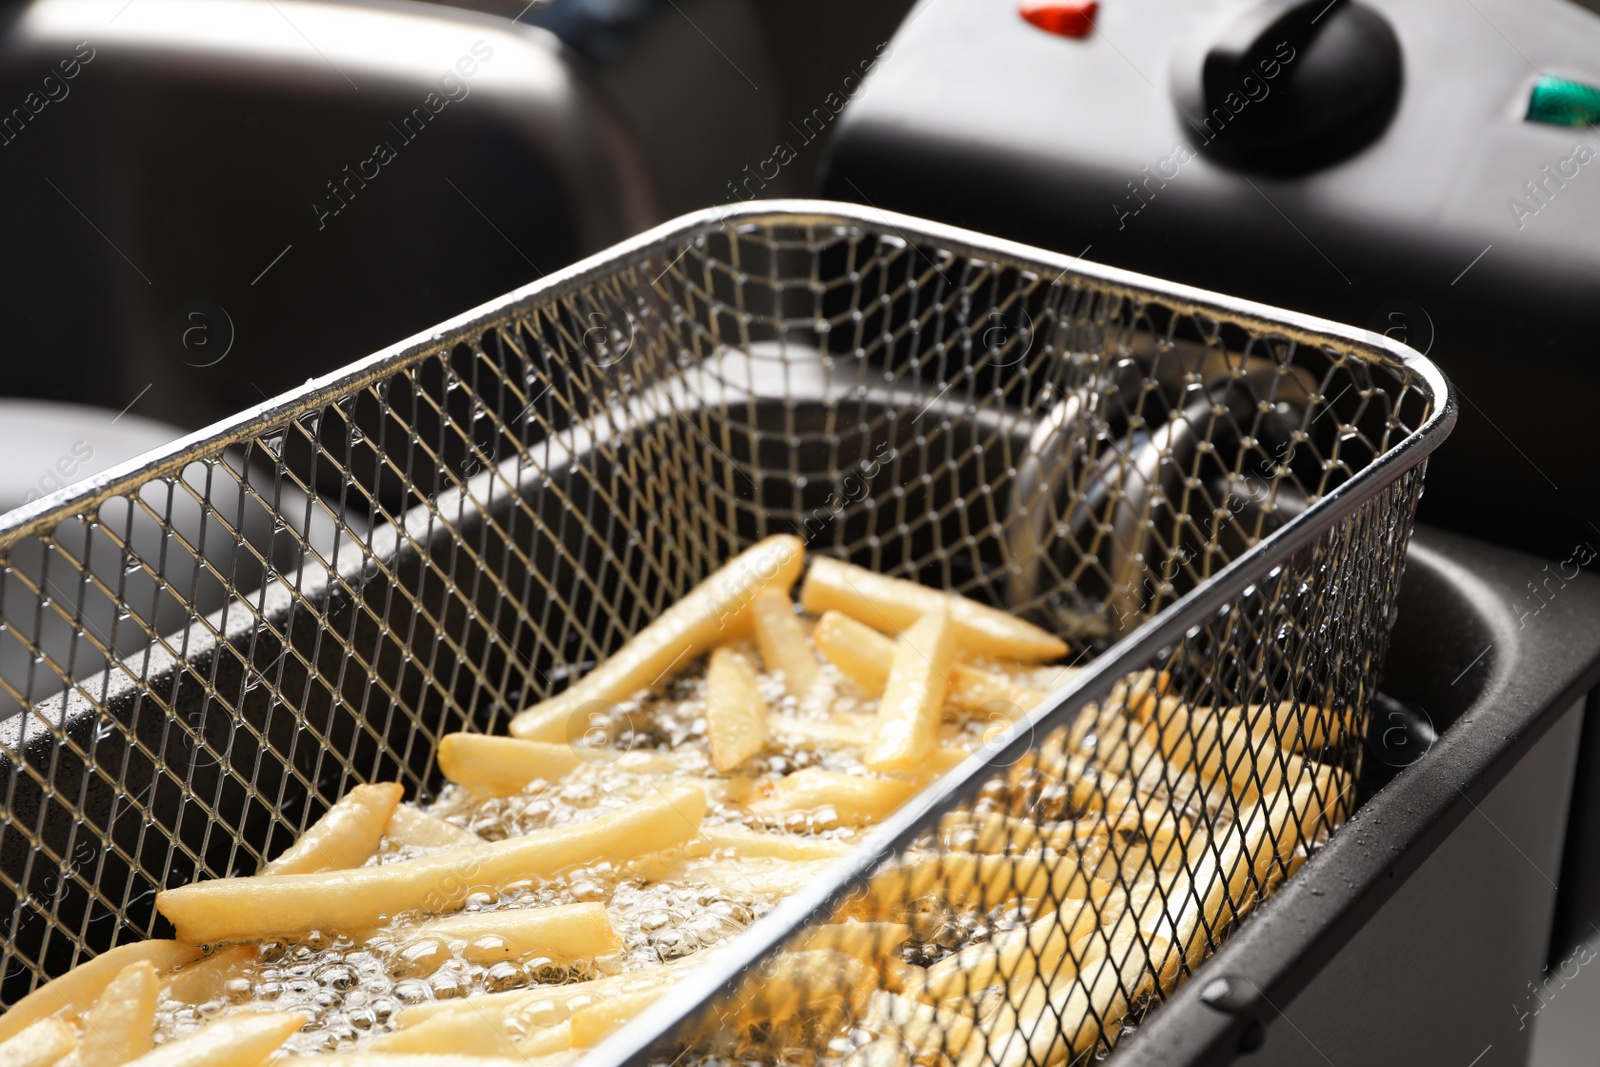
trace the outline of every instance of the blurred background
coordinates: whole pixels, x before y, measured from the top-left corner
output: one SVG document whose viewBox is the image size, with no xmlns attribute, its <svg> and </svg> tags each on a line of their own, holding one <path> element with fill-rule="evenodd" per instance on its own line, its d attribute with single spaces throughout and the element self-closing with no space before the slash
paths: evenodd
<svg viewBox="0 0 1600 1067">
<path fill-rule="evenodd" d="M 220 0 L 50 0 L 5 5 L 0 30 L 0 197 L 6 201 L 0 315 L 9 326 L 0 365 L 0 397 L 57 404 L 0 407 L 0 510 L 5 510 L 343 365 L 677 214 L 719 203 L 787 137 L 799 151 L 765 181 L 762 195 L 814 194 L 828 133 L 813 120 L 810 143 L 791 128 L 886 44 L 908 5 L 837 0 L 615 0 L 460 4 Z"/>
</svg>

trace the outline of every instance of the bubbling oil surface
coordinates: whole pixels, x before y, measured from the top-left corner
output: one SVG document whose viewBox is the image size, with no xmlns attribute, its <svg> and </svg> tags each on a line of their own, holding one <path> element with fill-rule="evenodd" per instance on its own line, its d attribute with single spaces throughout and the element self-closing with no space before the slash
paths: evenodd
<svg viewBox="0 0 1600 1067">
<path fill-rule="evenodd" d="M 424 915 L 401 916 L 383 929 L 364 933 L 324 933 L 261 943 L 257 957 L 207 1003 L 192 1006 L 165 997 L 157 1009 L 157 1043 L 180 1037 L 229 1010 L 302 1011 L 311 1021 L 284 1045 L 290 1054 L 352 1051 L 394 1028 L 396 1015 L 412 1005 L 579 982 L 693 957 L 739 934 L 778 903 L 778 895 L 726 868 L 726 884 L 706 886 L 686 877 L 679 856 L 657 854 L 622 865 L 600 864 L 469 896 L 466 912 L 499 912 L 585 902 L 602 903 L 623 944 L 613 956 L 575 963 L 543 958 L 477 963 L 467 958 L 464 944 L 407 934 Z M 535 782 L 515 797 L 490 797 L 450 784 L 423 810 L 491 842 L 588 820 L 646 797 L 677 781 L 709 785 L 706 825 L 731 824 L 848 841 L 857 833 L 814 813 L 794 813 L 774 823 L 760 821 L 739 804 L 735 784 L 780 777 L 808 767 L 865 774 L 860 748 L 803 742 L 775 730 L 765 751 L 728 776 L 713 769 L 707 740 L 705 663 L 701 661 L 659 692 L 624 703 L 599 737 L 574 742 L 585 763 L 558 783 Z M 782 1032 L 731 1033 L 714 1048 L 678 1061 L 678 1067 L 815 1067 L 821 1061 L 837 1063 L 877 1035 L 836 1019 L 805 1016 Z M 981 914 L 950 907 L 934 893 L 901 906 L 894 918 L 911 926 L 912 936 L 898 951 L 902 963 L 925 966 L 1030 921 L 1037 913 L 1027 904 L 1011 902 Z M 760 672 L 761 691 L 774 715 L 820 722 L 873 714 L 876 702 L 865 697 L 832 666 L 823 664 L 819 682 L 801 702 L 790 695 L 777 672 Z M 1001 775 L 974 803 L 974 812 L 1004 811 L 1003 796 L 1026 787 Z M 385 840 L 367 866 L 410 860 L 433 851 Z M 981 745 L 997 724 L 974 719 L 963 726 L 967 743 Z M 1045 688 L 1052 681 L 1043 672 L 1014 674 L 1017 681 Z M 731 851 L 713 851 L 710 859 L 736 859 Z"/>
<path fill-rule="evenodd" d="M 688 957 L 726 941 L 772 909 L 778 898 L 734 877 L 724 886 L 705 886 L 674 877 L 671 859 L 655 856 L 621 866 L 602 864 L 573 870 L 552 881 L 533 881 L 471 895 L 462 910 L 488 913 L 584 902 L 602 903 L 623 944 L 620 953 L 599 960 L 574 963 L 541 958 L 480 964 L 465 958 L 465 945 L 407 936 L 407 927 L 428 916 L 405 916 L 371 933 L 314 933 L 299 939 L 262 942 L 254 965 L 245 965 L 212 1000 L 195 1006 L 164 997 L 157 1010 L 156 1043 L 178 1038 L 225 1013 L 238 1010 L 304 1012 L 311 1021 L 285 1044 L 286 1053 L 347 1052 L 394 1028 L 395 1015 L 413 1004 L 578 982 Z M 711 766 L 705 719 L 705 673 L 703 661 L 655 695 L 646 695 L 620 706 L 616 727 L 602 746 L 581 748 L 585 763 L 559 783 L 533 783 L 521 794 L 496 799 L 450 783 L 423 810 L 491 842 L 581 822 L 654 794 L 672 782 L 779 776 L 807 767 L 858 773 L 864 770 L 857 751 L 776 741 L 733 775 L 720 775 Z M 761 688 L 773 713 L 813 720 L 872 713 L 874 701 L 863 698 L 831 665 L 823 665 L 821 680 L 803 703 L 788 694 L 780 674 L 761 672 Z M 934 923 L 907 952 L 919 961 L 942 956 L 971 937 L 951 922 Z M 773 829 L 724 797 L 712 795 L 705 822 Z M 787 831 L 848 840 L 854 832 L 800 816 L 785 821 Z M 368 867 L 416 858 L 433 851 L 385 840 Z"/>
</svg>

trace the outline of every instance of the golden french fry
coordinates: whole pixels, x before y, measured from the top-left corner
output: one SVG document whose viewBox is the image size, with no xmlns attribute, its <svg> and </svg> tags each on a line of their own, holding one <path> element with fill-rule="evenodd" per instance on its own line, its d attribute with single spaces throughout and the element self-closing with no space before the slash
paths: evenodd
<svg viewBox="0 0 1600 1067">
<path fill-rule="evenodd" d="M 805 748 L 823 749 L 866 748 L 874 743 L 876 716 L 845 712 L 837 712 L 825 718 L 814 718 L 776 713 L 769 714 L 767 722 L 769 736 L 778 742 Z M 925 770 L 951 767 L 970 754 L 969 744 L 976 739 L 956 726 L 947 723 L 938 729 L 942 744 L 935 757 L 938 765 Z"/>
<path fill-rule="evenodd" d="M 161 989 L 165 995 L 184 1004 L 201 1005 L 224 994 L 227 981 L 249 975 L 255 966 L 259 952 L 259 946 L 253 943 L 223 947 L 192 963 L 179 968 L 164 981 Z"/>
<path fill-rule="evenodd" d="M 531 1032 L 519 1040 L 517 1048 L 519 1056 L 526 1062 L 533 1062 L 543 1057 L 549 1057 L 574 1048 L 571 1020 L 569 1019 L 553 1026 L 542 1027 Z"/>
<path fill-rule="evenodd" d="M 841 858 L 852 850 L 851 844 L 836 839 L 758 830 L 729 823 L 715 826 L 701 826 L 700 837 L 715 849 L 733 849 L 740 858 L 769 857 L 787 860 L 827 860 Z"/>
<path fill-rule="evenodd" d="M 1260 741 L 1234 711 L 1218 712 L 1211 708 L 1191 712 L 1180 706 L 1167 705 L 1158 712 L 1159 748 L 1170 764 L 1197 766 L 1201 777 L 1226 785 L 1233 795 L 1253 804 L 1259 795 L 1314 780 L 1324 793 L 1332 788 L 1332 769 Z"/>
<path fill-rule="evenodd" d="M 0 1044 L 0 1067 L 51 1067 L 72 1051 L 78 1044 L 77 1029 L 60 1018 L 48 1017 L 37 1020 Z"/>
<path fill-rule="evenodd" d="M 481 839 L 470 831 L 437 817 L 425 813 L 407 804 L 403 803 L 397 806 L 386 830 L 386 835 L 398 844 L 427 848 L 446 848 L 479 843 Z"/>
<path fill-rule="evenodd" d="M 955 634 L 949 613 L 940 604 L 901 633 L 896 645 L 887 683 L 878 707 L 874 742 L 864 758 L 868 767 L 880 771 L 906 771 L 920 769 L 937 743 L 945 696 L 948 689 L 947 675 L 956 653 Z"/>
<path fill-rule="evenodd" d="M 1149 966 L 1149 957 L 1137 934 L 1125 924 L 1112 933 L 1098 930 L 1092 932 L 1073 981 L 1050 987 L 1048 994 L 1023 999 L 1025 1006 L 1018 1009 L 1015 1030 L 1001 1040 L 995 1067 L 1054 1067 L 1090 1050 L 1105 1032 L 1114 1033 L 1128 1008 L 1128 992 L 1137 989 Z M 1035 979 L 1032 990 L 1041 993 L 1046 988 Z M 1039 1008 L 1030 1011 L 1029 999 Z"/>
<path fill-rule="evenodd" d="M 374 854 L 404 792 L 402 785 L 392 783 L 358 785 L 337 802 L 288 849 L 261 869 L 260 874 L 297 874 L 359 867 Z"/>
<path fill-rule="evenodd" d="M 769 670 L 782 672 L 787 691 L 797 699 L 803 698 L 815 683 L 820 671 L 809 641 L 806 626 L 796 613 L 786 590 L 768 586 L 757 592 L 751 607 L 755 635 L 763 664 Z"/>
<path fill-rule="evenodd" d="M 893 992 L 902 993 L 921 986 L 925 975 L 925 968 L 893 958 L 876 961 L 879 970 L 883 988 Z"/>
<path fill-rule="evenodd" d="M 871 627 L 839 611 L 831 610 L 823 613 L 813 630 L 812 639 L 821 654 L 868 696 L 880 696 L 887 682 L 894 651 L 894 642 Z"/>
<path fill-rule="evenodd" d="M 715 1004 L 719 1014 L 740 1024 L 782 1022 L 801 1011 L 840 1010 L 852 1016 L 858 1015 L 877 983 L 873 971 L 867 964 L 847 954 L 830 948 L 780 953 L 727 997 Z"/>
<path fill-rule="evenodd" d="M 367 1046 L 373 1055 L 405 1055 L 404 1063 L 410 1063 L 412 1058 L 449 1054 L 458 1056 L 515 1058 L 519 1055 L 515 1036 L 505 1027 L 503 1019 L 470 1011 L 437 1015 L 416 1025 L 396 1030 L 375 1039 Z"/>
<path fill-rule="evenodd" d="M 583 763 L 571 744 L 547 742 L 463 732 L 447 734 L 441 740 L 437 754 L 440 770 L 447 779 L 491 796 L 501 797 L 519 794 L 531 783 L 537 780 L 552 783 L 559 781 Z"/>
<path fill-rule="evenodd" d="M 924 615 L 945 607 L 949 612 L 958 646 L 967 652 L 1031 661 L 1049 661 L 1069 652 L 1067 643 L 1036 626 L 1000 610 L 957 595 L 936 590 L 912 581 L 885 576 L 838 560 L 819 558 L 812 562 L 802 586 L 801 603 L 807 612 L 818 615 L 835 609 L 883 632 L 904 631 Z"/>
<path fill-rule="evenodd" d="M 73 1067 L 120 1067 L 152 1049 L 155 1010 L 160 987 L 155 968 L 149 960 L 140 960 L 124 968 L 107 985 L 85 1017 L 82 1040 L 74 1054 Z"/>
<path fill-rule="evenodd" d="M 681 844 L 695 835 L 706 808 L 705 794 L 692 787 L 668 787 L 657 795 L 581 823 L 380 866 L 317 874 L 218 879 L 164 891 L 157 896 L 157 909 L 174 925 L 180 938 L 194 943 L 214 943 L 325 931 L 370 929 L 403 912 L 421 910 L 440 912 L 456 910 L 475 888 L 508 884 L 536 876 L 553 876 L 570 868 L 601 862 L 617 862 Z"/>
<path fill-rule="evenodd" d="M 774 781 L 768 794 L 747 804 L 748 811 L 765 818 L 774 818 L 796 813 L 810 813 L 817 823 L 859 826 L 879 821 L 896 810 L 920 789 L 920 783 L 901 779 L 873 778 L 811 768 L 806 768 Z"/>
<path fill-rule="evenodd" d="M 972 853 L 950 853 L 916 856 L 874 875 L 864 890 L 852 895 L 841 906 L 841 914 L 863 918 L 875 918 L 890 914 L 920 898 L 934 893 L 941 902 L 982 912 L 1011 900 L 1047 901 L 1059 906 L 1076 899 L 1102 900 L 1111 890 L 1110 884 L 1083 871 L 1077 856 L 995 855 Z"/>
<path fill-rule="evenodd" d="M 621 994 L 592 1002 L 574 1010 L 569 1021 L 568 1033 L 572 1047 L 591 1048 L 659 999 L 666 991 L 666 987 L 656 987 Z"/>
<path fill-rule="evenodd" d="M 866 962 L 876 964 L 891 958 L 911 935 L 911 927 L 900 923 L 866 921 L 847 921 L 824 924 L 812 927 L 803 932 L 785 947 L 787 951 L 803 951 L 827 949 L 838 951 Z"/>
<path fill-rule="evenodd" d="M 722 773 L 732 770 L 760 751 L 765 743 L 767 728 L 767 705 L 761 693 L 757 672 L 745 657 L 733 649 L 724 645 L 712 651 L 707 674 L 706 718 L 708 738 L 713 766 Z"/>
<path fill-rule="evenodd" d="M 917 1053 L 901 1039 L 888 1037 L 879 1037 L 853 1050 L 842 1062 L 841 1067 L 910 1067 L 915 1062 L 926 1062 L 917 1058 Z"/>
<path fill-rule="evenodd" d="M 1108 706 L 1120 706 L 1131 718 L 1144 719 L 1153 713 L 1166 692 L 1171 680 L 1169 671 L 1146 669 L 1128 675 L 1113 686 L 1106 702 Z"/>
<path fill-rule="evenodd" d="M 1121 702 L 1110 702 L 1104 707 L 1097 704 L 1085 705 L 1069 728 L 1065 748 L 1095 757 L 1100 766 L 1111 773 L 1119 773 L 1126 768 L 1129 750 L 1141 740 L 1156 741 L 1156 732 L 1153 726 L 1130 716 Z"/>
<path fill-rule="evenodd" d="M 966 811 L 955 811 L 942 816 L 938 825 L 941 845 L 949 850 L 988 853 L 1019 852 L 1040 840 L 1040 826 L 1035 822 L 998 813 L 977 814 Z"/>
<path fill-rule="evenodd" d="M 1222 715 L 1242 720 L 1254 736 L 1283 748 L 1301 752 L 1315 751 L 1328 744 L 1337 743 L 1347 734 L 1353 721 L 1353 714 L 1349 709 L 1339 712 L 1329 708 L 1297 703 L 1291 700 L 1272 704 L 1251 704 L 1220 709 Z M 1182 703 L 1178 697 L 1163 697 L 1160 705 L 1164 712 Z"/>
<path fill-rule="evenodd" d="M 648 751 L 630 751 L 620 755 L 608 766 L 601 764 L 599 769 L 620 773 L 648 776 L 680 776 L 686 773 L 680 760 L 671 752 Z"/>
<path fill-rule="evenodd" d="M 517 1032 L 531 1026 L 543 1026 L 567 1020 L 573 1007 L 595 1000 L 678 981 L 705 960 L 705 955 L 693 955 L 665 964 L 643 967 L 606 977 L 562 985 L 510 991 L 463 999 L 429 1001 L 405 1008 L 396 1017 L 396 1024 L 403 1030 L 416 1028 L 439 1017 L 464 1014 L 507 1028 L 507 1032 Z"/>
<path fill-rule="evenodd" d="M 880 990 L 871 994 L 862 1023 L 863 1029 L 894 1037 L 909 1046 L 918 1062 L 939 1062 L 942 1058 L 958 1056 L 966 1046 L 975 1026 L 973 1016 L 962 1012 L 943 1008 L 908 997 Z"/>
<path fill-rule="evenodd" d="M 948 700 L 958 708 L 971 714 L 985 714 L 1002 708 L 1008 718 L 1016 718 L 1036 705 L 1047 694 L 1014 682 L 1005 676 L 967 664 L 956 663 L 948 671 Z"/>
<path fill-rule="evenodd" d="M 871 743 L 876 720 L 874 716 L 851 713 L 837 713 L 821 719 L 774 713 L 769 715 L 767 722 L 768 731 L 776 740 L 803 746 L 830 748 L 863 747 Z"/>
<path fill-rule="evenodd" d="M 1247 913 L 1270 888 L 1288 874 L 1298 846 L 1305 841 L 1297 827 L 1318 825 L 1335 800 L 1319 796 L 1315 782 L 1305 782 L 1297 787 L 1272 793 L 1193 856 L 1193 876 L 1180 878 L 1176 887 L 1165 895 L 1165 907 L 1152 898 L 1139 925 L 1142 933 L 1162 950 L 1151 952 L 1150 974 L 1143 990 L 1158 983 L 1163 990 L 1170 990 L 1181 972 L 1180 964 L 1197 967 L 1205 955 L 1211 931 Z"/>
<path fill-rule="evenodd" d="M 404 927 L 395 933 L 409 941 L 435 939 L 449 943 L 463 941 L 462 956 L 473 963 L 488 965 L 503 959 L 520 959 L 536 956 L 569 961 L 593 959 L 620 951 L 622 943 L 603 906 L 593 902 L 460 914 Z"/>
<path fill-rule="evenodd" d="M 1123 891 L 1119 889 L 1110 892 L 1104 902 L 1085 899 L 1071 900 L 1058 910 L 1052 910 L 1023 926 L 997 935 L 988 942 L 971 945 L 927 967 L 923 986 L 909 991 L 918 998 L 932 1002 L 971 995 L 989 985 L 1024 982 L 1037 973 L 1055 976 L 1070 959 L 1068 949 L 1099 927 L 1104 904 L 1113 907 Z"/>
<path fill-rule="evenodd" d="M 948 772 L 972 756 L 977 750 L 962 744 L 937 745 L 926 756 L 922 766 L 923 772 L 930 777 L 936 777 Z"/>
<path fill-rule="evenodd" d="M 673 880 L 696 886 L 737 891 L 764 897 L 785 897 L 812 883 L 831 866 L 833 859 L 811 860 L 789 860 L 771 857 L 741 857 L 733 860 L 689 859 L 673 873 Z"/>
<path fill-rule="evenodd" d="M 995 813 L 975 814 L 958 810 L 943 816 L 938 824 L 943 846 L 952 850 L 995 854 L 1022 851 L 1039 845 L 1060 851 L 1076 843 L 1105 838 L 1110 831 L 1104 820 L 1052 823 Z"/>
<path fill-rule="evenodd" d="M 278 1012 L 270 1013 L 240 1012 L 225 1016 L 192 1033 L 164 1044 L 131 1062 L 130 1067 L 261 1067 L 285 1040 L 305 1024 L 307 1017 L 299 1012 Z"/>
<path fill-rule="evenodd" d="M 510 732 L 521 739 L 560 742 L 569 740 L 569 721 L 588 704 L 614 705 L 656 684 L 671 670 L 727 640 L 744 635 L 750 627 L 750 604 L 761 589 L 769 587 L 786 590 L 793 585 L 804 561 L 804 542 L 791 535 L 776 535 L 762 540 L 724 565 L 564 692 L 519 713 L 510 723 Z"/>
<path fill-rule="evenodd" d="M 126 967 L 141 960 L 150 962 L 158 973 L 164 973 L 200 958 L 200 950 L 191 945 L 169 940 L 154 939 L 122 945 L 78 966 L 34 991 L 0 1016 L 0 1042 L 9 1039 L 37 1020 L 66 1010 L 80 1016 L 89 1010 L 110 981 Z"/>
</svg>

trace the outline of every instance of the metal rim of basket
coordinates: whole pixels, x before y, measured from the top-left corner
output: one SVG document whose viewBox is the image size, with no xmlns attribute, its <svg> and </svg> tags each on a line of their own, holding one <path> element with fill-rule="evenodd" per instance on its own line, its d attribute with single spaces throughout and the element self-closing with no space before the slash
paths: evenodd
<svg viewBox="0 0 1600 1067">
<path fill-rule="evenodd" d="M 0 553 L 21 539 L 158 477 L 171 475 L 223 448 L 302 415 L 476 335 L 496 322 L 535 304 L 558 299 L 625 263 L 634 263 L 714 231 L 765 225 L 854 226 L 913 242 L 935 243 L 960 254 L 1085 281 L 1103 290 L 1135 298 L 1157 298 L 1178 312 L 1207 315 L 1296 341 L 1343 344 L 1366 358 L 1401 367 L 1424 385 L 1433 409 L 1421 424 L 1342 484 L 1110 648 L 1070 684 L 1055 691 L 1007 731 L 1010 736 L 955 768 L 879 826 L 858 848 L 708 959 L 692 983 L 681 983 L 594 1049 L 585 1058 L 592 1067 L 619 1067 L 633 1062 L 811 920 L 819 917 L 868 876 L 886 855 L 907 845 L 952 805 L 969 798 L 996 769 L 1016 760 L 1039 734 L 1069 723 L 1084 705 L 1105 695 L 1133 662 L 1147 662 L 1205 615 L 1220 608 L 1426 459 L 1452 430 L 1459 413 L 1453 387 L 1432 360 L 1387 337 L 1327 320 L 891 212 L 825 200 L 771 200 L 703 210 L 677 218 L 277 397 L 0 517 Z"/>
</svg>

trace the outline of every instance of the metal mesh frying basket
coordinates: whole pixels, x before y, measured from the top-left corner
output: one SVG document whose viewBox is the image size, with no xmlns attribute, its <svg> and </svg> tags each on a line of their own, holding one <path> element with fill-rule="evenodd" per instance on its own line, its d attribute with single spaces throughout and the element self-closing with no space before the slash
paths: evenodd
<svg viewBox="0 0 1600 1067">
<path fill-rule="evenodd" d="M 742 546 L 770 533 L 799 533 L 809 550 L 1003 606 L 1072 640 L 1079 670 L 1027 713 L 998 696 L 978 754 L 922 793 L 833 869 L 687 972 L 695 975 L 596 1053 L 597 1062 L 696 1054 L 773 1062 L 1055 1063 L 1111 1044 L 1353 809 L 1366 719 L 1382 662 L 1426 455 L 1449 430 L 1454 410 L 1442 375 L 1414 353 L 1364 333 L 901 217 L 835 204 L 772 202 L 687 217 L 148 457 L 5 517 L 0 530 L 0 750 L 6 776 L 0 890 L 14 905 L 4 935 L 4 1003 L 112 944 L 157 933 L 156 888 L 257 869 L 357 781 L 398 780 L 424 798 L 440 784 L 432 760 L 440 736 L 460 728 L 503 733 L 506 719 L 604 657 Z M 868 919 L 876 950 L 841 954 L 817 920 Z"/>
</svg>

